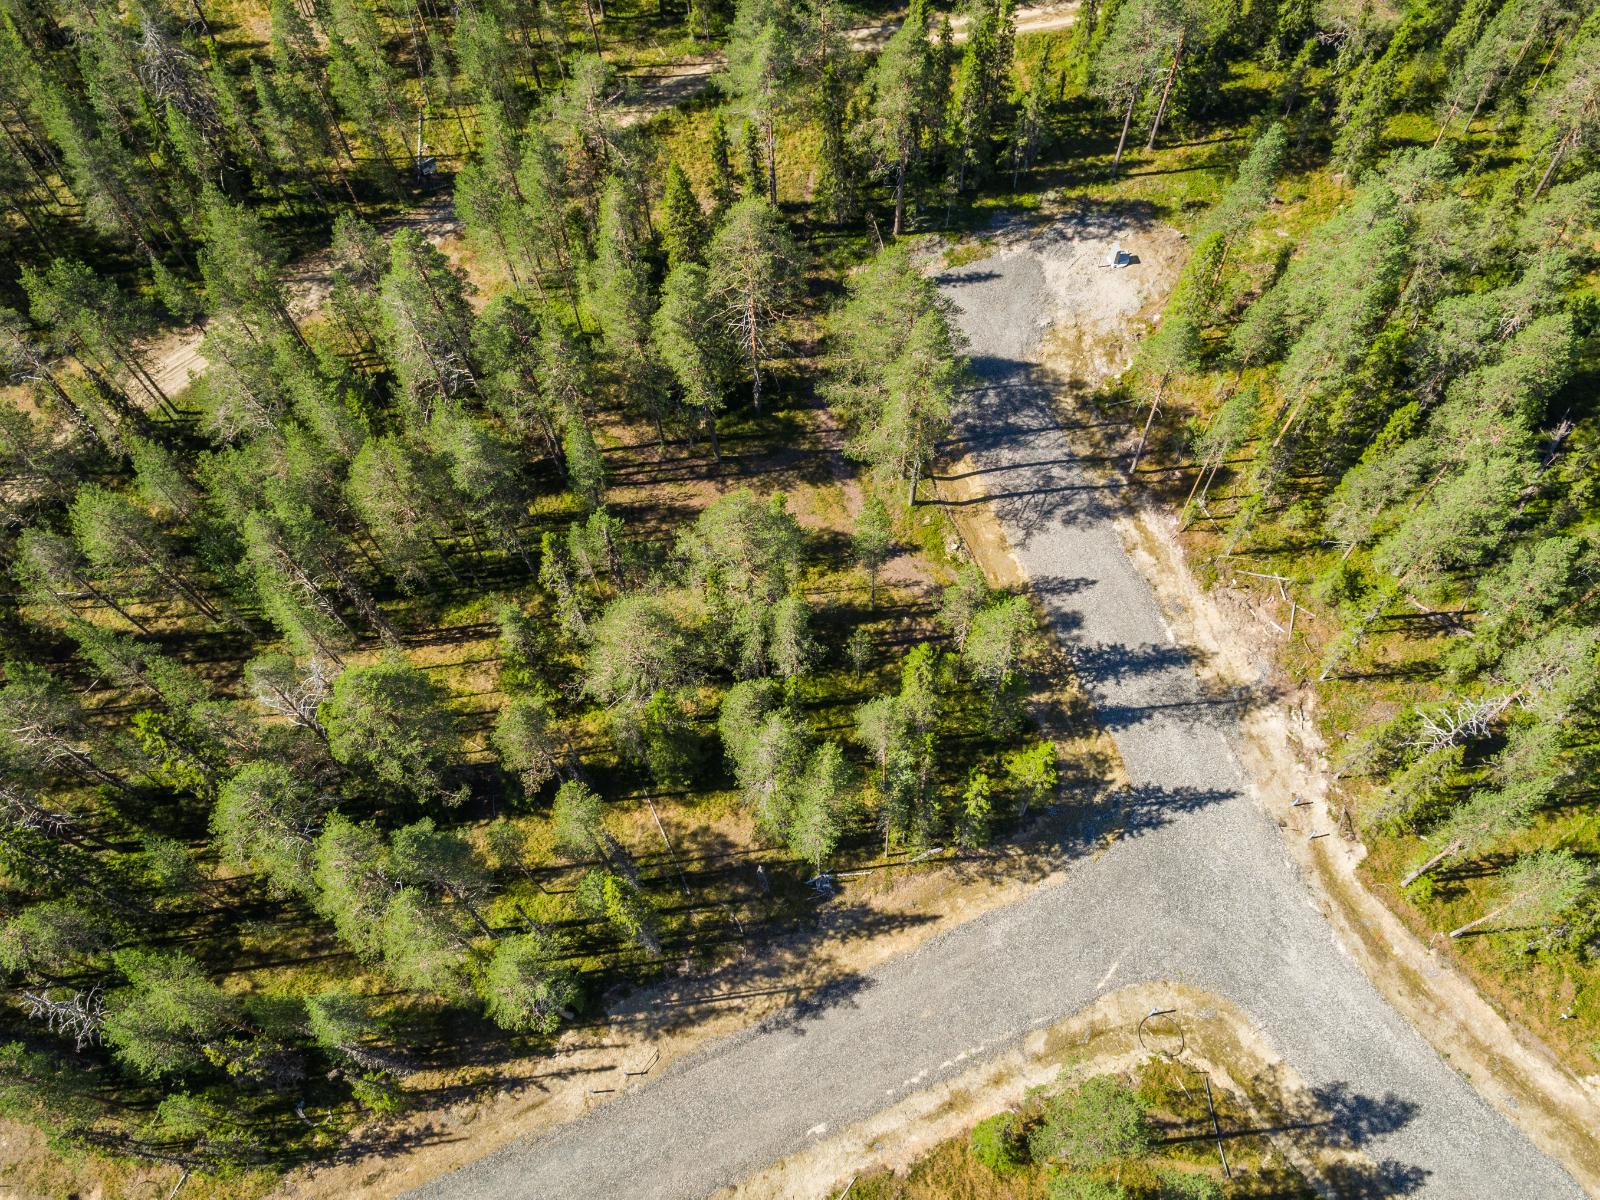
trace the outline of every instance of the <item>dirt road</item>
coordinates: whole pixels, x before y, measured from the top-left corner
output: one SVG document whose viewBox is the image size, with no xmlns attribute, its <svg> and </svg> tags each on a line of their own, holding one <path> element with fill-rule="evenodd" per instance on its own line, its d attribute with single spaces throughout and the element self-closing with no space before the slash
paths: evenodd
<svg viewBox="0 0 1600 1200">
<path fill-rule="evenodd" d="M 1119 485 L 1086 471 L 1056 415 L 1050 379 L 1037 366 L 1042 341 L 1064 312 L 1127 320 L 1150 298 L 1134 270 L 1155 274 L 1157 256 L 1173 252 L 1137 227 L 1089 218 L 1068 221 L 943 276 L 981 375 L 957 449 L 1004 528 L 1014 554 L 1061 639 L 1071 646 L 1131 782 L 1088 815 L 1081 836 L 1060 849 L 1073 864 L 1064 881 L 963 926 L 773 1019 L 677 1062 L 658 1079 L 538 1139 L 515 1144 L 411 1194 L 421 1200 L 701 1197 L 1020 1043 L 1030 1031 L 1068 1016 L 1112 988 L 1153 979 L 1215 991 L 1240 1006 L 1334 1117 L 1329 1134 L 1362 1151 L 1369 1165 L 1348 1195 L 1571 1200 L 1584 1194 L 1572 1178 L 1496 1111 L 1384 1000 L 1319 911 L 1283 840 L 1330 833 L 1327 814 L 1307 813 L 1303 828 L 1280 831 L 1235 753 L 1249 697 L 1217 693 L 1202 681 L 1200 654 L 1180 642 L 1128 550 Z M 1115 240 L 1146 260 L 1114 278 L 1103 265 Z"/>
</svg>

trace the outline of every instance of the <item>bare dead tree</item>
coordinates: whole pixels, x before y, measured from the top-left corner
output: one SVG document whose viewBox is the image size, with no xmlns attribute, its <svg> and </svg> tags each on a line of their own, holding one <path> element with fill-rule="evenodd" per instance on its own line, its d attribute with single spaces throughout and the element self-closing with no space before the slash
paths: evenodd
<svg viewBox="0 0 1600 1200">
<path fill-rule="evenodd" d="M 73 1036 L 78 1052 L 100 1040 L 105 1014 L 102 992 L 98 985 L 86 991 L 76 990 L 64 996 L 54 996 L 48 993 L 23 990 L 21 996 L 27 1015 L 33 1020 L 43 1020 L 51 1032 Z"/>
</svg>

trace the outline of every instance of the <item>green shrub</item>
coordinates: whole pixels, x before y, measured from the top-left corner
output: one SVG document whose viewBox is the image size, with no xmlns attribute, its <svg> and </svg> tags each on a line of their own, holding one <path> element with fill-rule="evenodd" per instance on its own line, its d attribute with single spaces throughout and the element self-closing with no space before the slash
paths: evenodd
<svg viewBox="0 0 1600 1200">
<path fill-rule="evenodd" d="M 1159 1200 L 1222 1200 L 1223 1192 L 1220 1184 L 1207 1175 L 1175 1170 L 1159 1171 Z"/>
<path fill-rule="evenodd" d="M 1128 1200 L 1130 1193 L 1118 1183 L 1084 1175 L 1061 1175 L 1050 1180 L 1047 1193 L 1050 1200 Z"/>
<path fill-rule="evenodd" d="M 1149 1150 L 1151 1135 L 1147 1105 L 1135 1092 L 1109 1077 L 1100 1076 L 1088 1080 L 1079 1088 L 1061 1093 L 1048 1103 L 1042 1123 L 1030 1135 L 1030 1148 L 1035 1161 L 1066 1161 L 1077 1167 L 1093 1167 L 1115 1159 L 1140 1155 Z"/>
<path fill-rule="evenodd" d="M 971 1134 L 970 1145 L 972 1156 L 996 1173 L 1001 1174 L 1017 1169 L 1026 1162 L 1026 1147 L 1023 1143 L 1014 1113 L 1004 1112 L 985 1119 L 977 1124 Z"/>
</svg>

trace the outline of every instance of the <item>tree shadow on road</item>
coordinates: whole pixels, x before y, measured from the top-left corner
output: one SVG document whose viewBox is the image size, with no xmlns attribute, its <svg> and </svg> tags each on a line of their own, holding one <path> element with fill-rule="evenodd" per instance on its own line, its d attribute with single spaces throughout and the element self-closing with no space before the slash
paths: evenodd
<svg viewBox="0 0 1600 1200">
<path fill-rule="evenodd" d="M 1350 1148 L 1361 1148 L 1373 1140 L 1394 1132 L 1410 1123 L 1420 1111 L 1420 1105 L 1391 1092 L 1380 1096 L 1360 1093 L 1345 1081 L 1311 1088 L 1308 1100 L 1326 1116 L 1326 1139 L 1334 1144 Z"/>
<path fill-rule="evenodd" d="M 1016 359 L 994 356 L 975 356 L 970 363 L 978 384 L 967 395 L 955 435 L 940 447 L 945 455 L 965 454 L 968 461 L 935 480 L 965 485 L 962 497 L 942 501 L 948 506 L 988 505 L 1019 547 L 1025 547 L 1035 534 L 1055 524 L 1082 524 L 1116 517 L 1121 481 L 1093 479 L 1084 469 L 1084 457 L 1074 451 L 1061 428 L 1052 397 L 1059 382 L 1046 368 Z"/>
<path fill-rule="evenodd" d="M 1101 808 L 1100 829 L 1115 827 L 1124 839 L 1154 832 L 1168 825 L 1177 817 L 1204 809 L 1234 797 L 1237 793 L 1231 790 L 1185 787 L 1167 787 L 1147 783 L 1130 785 L 1113 791 Z"/>
<path fill-rule="evenodd" d="M 823 903 L 812 919 L 797 930 L 782 933 L 772 926 L 748 925 L 747 954 L 710 975 L 693 973 L 664 981 L 645 991 L 607 1005 L 609 1023 L 656 1036 L 693 1025 L 719 1012 L 742 1011 L 754 1006 L 782 1006 L 764 1018 L 759 1027 L 804 1032 L 804 1027 L 829 1009 L 854 1002 L 871 984 L 870 977 L 848 964 L 854 944 L 872 939 L 902 935 L 937 919 L 929 913 L 887 910 L 838 898 Z"/>
<path fill-rule="evenodd" d="M 1202 658 L 1191 648 L 1167 644 L 1149 642 L 1137 645 L 1118 643 L 1078 644 L 1073 646 L 1070 653 L 1079 675 L 1091 684 L 1122 682 L 1138 676 L 1173 671 L 1183 671 L 1187 679 Z"/>
<path fill-rule="evenodd" d="M 1370 1164 L 1347 1163 L 1328 1168 L 1324 1173 L 1334 1195 L 1343 1200 L 1387 1200 L 1417 1194 L 1425 1184 L 1430 1174 L 1426 1169 L 1388 1159 Z"/>
<path fill-rule="evenodd" d="M 1372 1159 L 1363 1152 L 1373 1143 L 1407 1126 L 1421 1113 L 1420 1104 L 1391 1092 L 1372 1094 L 1362 1092 L 1344 1080 L 1300 1090 L 1288 1104 L 1285 1114 L 1285 1131 L 1306 1131 L 1320 1150 L 1322 1173 L 1333 1195 L 1350 1200 L 1383 1200 L 1415 1194 L 1425 1185 L 1430 1173 L 1425 1169 L 1390 1158 Z"/>
</svg>

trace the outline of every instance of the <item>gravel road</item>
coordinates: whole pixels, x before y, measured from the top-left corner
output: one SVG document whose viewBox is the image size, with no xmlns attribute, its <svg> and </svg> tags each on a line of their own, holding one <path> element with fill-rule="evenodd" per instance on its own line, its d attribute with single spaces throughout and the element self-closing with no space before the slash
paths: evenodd
<svg viewBox="0 0 1600 1200">
<path fill-rule="evenodd" d="M 422 1200 L 700 1197 L 1019 1041 L 1029 1029 L 1063 1018 L 1106 990 L 1142 980 L 1177 980 L 1226 995 L 1246 1011 L 1336 1118 L 1333 1136 L 1362 1151 L 1375 1166 L 1348 1188 L 1352 1196 L 1539 1200 L 1582 1196 L 1572 1179 L 1486 1104 L 1385 1002 L 1337 943 L 1285 852 L 1280 831 L 1251 797 L 1229 741 L 1237 714 L 1229 701 L 1206 694 L 1186 648 L 1177 644 L 1113 524 L 1117 497 L 1079 468 L 1033 365 L 1055 296 L 1075 270 L 1091 288 L 1103 253 L 1060 236 L 1014 247 L 941 278 L 968 334 L 981 380 L 962 437 L 1045 609 L 1076 653 L 1131 781 L 1091 822 L 1122 833 L 1103 854 L 1083 857 L 1061 882 L 967 924 L 862 977 L 839 984 L 778 1019 L 730 1037 L 672 1065 L 660 1078 L 545 1136 L 515 1144 L 411 1194 Z M 1062 855 L 1081 855 L 1094 829 Z"/>
</svg>

